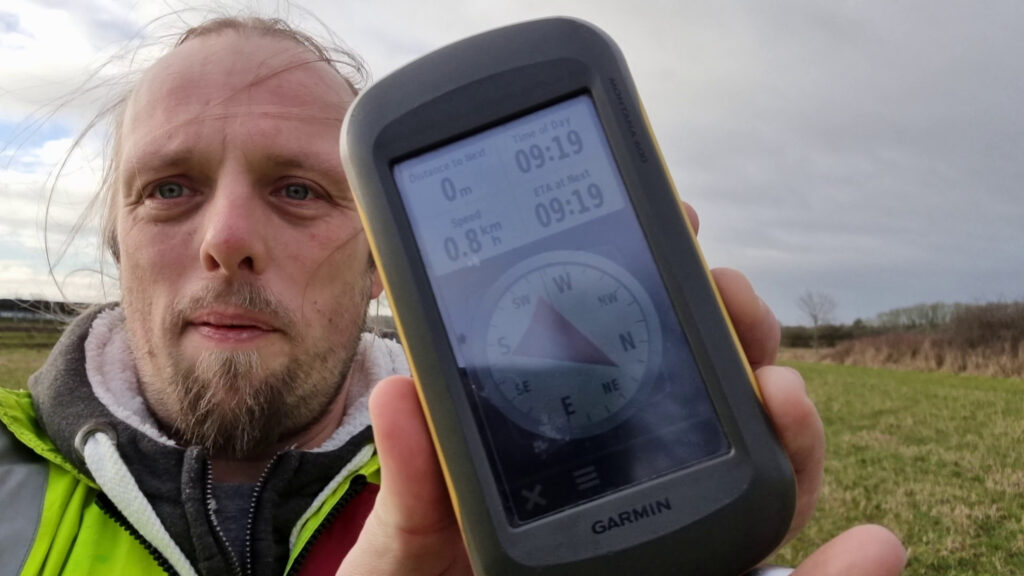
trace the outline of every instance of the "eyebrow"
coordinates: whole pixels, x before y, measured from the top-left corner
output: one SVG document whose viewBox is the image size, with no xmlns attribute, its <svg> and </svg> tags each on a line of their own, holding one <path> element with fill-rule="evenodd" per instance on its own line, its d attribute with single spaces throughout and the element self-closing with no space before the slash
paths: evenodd
<svg viewBox="0 0 1024 576">
<path fill-rule="evenodd" d="M 296 169 L 322 174 L 339 175 L 345 179 L 344 171 L 341 167 L 340 158 L 333 162 L 320 155 L 313 155 L 283 154 L 272 152 L 268 152 L 260 155 L 260 162 L 267 164 L 275 168 Z"/>
<path fill-rule="evenodd" d="M 150 150 L 142 149 L 140 154 L 124 154 L 123 166 L 136 174 L 149 170 L 179 167 L 205 163 L 210 156 L 190 147 Z M 299 154 L 268 152 L 259 154 L 258 161 L 259 165 L 282 169 L 299 170 L 328 175 L 339 175 L 347 181 L 339 159 L 335 162 L 314 154 Z"/>
<path fill-rule="evenodd" d="M 128 152 L 124 154 L 121 161 L 122 165 L 123 182 L 127 184 L 127 190 L 131 190 L 143 180 L 149 172 L 177 169 L 195 164 L 197 159 L 201 161 L 203 156 L 188 148 L 181 147 L 177 148 L 156 150 L 147 150 L 143 148 L 137 153 Z"/>
<path fill-rule="evenodd" d="M 323 155 L 311 154 L 302 155 L 294 154 L 283 154 L 272 152 L 268 152 L 261 155 L 261 161 L 277 170 L 293 170 L 304 171 L 330 178 L 330 182 L 323 182 L 324 186 L 332 183 L 338 186 L 327 186 L 331 189 L 338 189 L 331 195 L 337 200 L 353 197 L 347 175 L 341 165 L 340 154 L 334 162 Z"/>
<path fill-rule="evenodd" d="M 214 158 L 225 149 L 221 146 L 212 154 L 192 146 L 177 142 L 154 144 L 150 141 L 147 145 L 138 146 L 124 152 L 122 170 L 126 191 L 133 190 L 144 180 L 151 178 L 153 174 L 181 170 L 212 170 L 219 159 Z M 265 168 L 274 171 L 293 171 L 306 172 L 328 180 L 322 183 L 330 188 L 330 184 L 338 184 L 338 193 L 333 195 L 339 199 L 351 196 L 350 184 L 340 162 L 340 152 L 335 155 L 322 152 L 315 148 L 300 149 L 294 148 L 255 150 L 255 156 L 246 153 L 246 162 L 258 171 Z"/>
</svg>

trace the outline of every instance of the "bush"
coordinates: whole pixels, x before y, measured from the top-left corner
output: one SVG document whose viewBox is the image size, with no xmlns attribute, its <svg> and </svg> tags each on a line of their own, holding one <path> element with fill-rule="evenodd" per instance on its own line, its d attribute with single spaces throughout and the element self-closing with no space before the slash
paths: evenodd
<svg viewBox="0 0 1024 576">
<path fill-rule="evenodd" d="M 842 325 L 826 324 L 818 327 L 818 344 L 820 348 L 829 348 L 834 347 L 841 343 L 853 339 L 879 333 L 878 329 L 867 325 L 859 319 L 850 325 Z M 781 346 L 785 348 L 813 348 L 814 336 L 814 329 L 806 326 L 784 326 L 781 330 Z"/>
<path fill-rule="evenodd" d="M 844 342 L 823 356 L 824 360 L 844 364 L 893 367 L 924 371 L 939 370 L 999 377 L 1024 378 L 1024 302 L 1014 302 L 963 306 L 958 307 L 943 326 L 930 330 L 900 330 Z"/>
<path fill-rule="evenodd" d="M 1012 347 L 1017 347 L 1024 338 L 1024 302 L 1011 302 L 1007 303 L 992 303 L 962 307 L 953 314 L 948 325 L 949 336 L 958 346 L 970 349 L 974 349 L 1008 345 Z"/>
</svg>

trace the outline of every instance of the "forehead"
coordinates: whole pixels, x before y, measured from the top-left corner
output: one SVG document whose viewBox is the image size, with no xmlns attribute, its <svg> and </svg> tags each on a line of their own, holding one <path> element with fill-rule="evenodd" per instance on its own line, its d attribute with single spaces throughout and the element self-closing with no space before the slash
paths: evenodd
<svg viewBox="0 0 1024 576">
<path fill-rule="evenodd" d="M 328 63 L 317 61 L 309 49 L 288 39 L 226 31 L 190 40 L 176 48 L 151 67 L 140 80 L 128 102 L 125 113 L 123 136 L 127 142 L 142 135 L 149 137 L 194 121 L 245 117 L 259 114 L 298 119 L 327 120 L 340 125 L 347 107 L 354 98 L 353 90 Z"/>
</svg>

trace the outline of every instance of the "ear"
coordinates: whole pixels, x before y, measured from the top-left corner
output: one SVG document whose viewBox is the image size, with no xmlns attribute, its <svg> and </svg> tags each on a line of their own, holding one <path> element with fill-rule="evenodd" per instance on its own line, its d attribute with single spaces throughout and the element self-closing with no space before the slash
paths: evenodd
<svg viewBox="0 0 1024 576">
<path fill-rule="evenodd" d="M 120 245 L 118 237 L 118 233 L 116 227 L 111 227 L 105 239 L 105 244 L 108 251 L 115 263 L 115 264 L 120 265 Z"/>
<path fill-rule="evenodd" d="M 373 266 L 370 271 L 371 287 L 371 299 L 376 298 L 381 294 L 383 287 L 379 272 L 376 266 Z"/>
</svg>

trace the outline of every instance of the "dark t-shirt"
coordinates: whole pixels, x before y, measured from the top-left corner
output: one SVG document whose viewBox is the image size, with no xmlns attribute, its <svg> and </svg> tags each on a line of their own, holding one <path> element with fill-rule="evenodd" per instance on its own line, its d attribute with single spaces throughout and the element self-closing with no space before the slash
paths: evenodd
<svg viewBox="0 0 1024 576">
<path fill-rule="evenodd" d="M 245 546 L 248 518 L 252 502 L 254 484 L 214 484 L 214 497 L 216 504 L 215 515 L 219 526 L 230 548 L 236 559 L 242 562 L 245 557 Z"/>
</svg>

